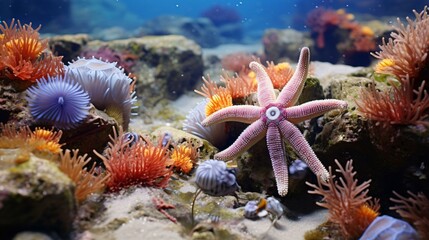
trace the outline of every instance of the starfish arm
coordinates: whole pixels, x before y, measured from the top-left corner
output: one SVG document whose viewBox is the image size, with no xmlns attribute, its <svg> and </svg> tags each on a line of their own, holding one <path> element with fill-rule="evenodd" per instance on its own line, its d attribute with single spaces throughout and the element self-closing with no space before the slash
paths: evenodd
<svg viewBox="0 0 429 240">
<path fill-rule="evenodd" d="M 343 109 L 347 107 L 347 102 L 341 100 L 333 99 L 326 99 L 324 100 L 316 100 L 304 103 L 300 105 L 287 108 L 286 111 L 287 120 L 293 123 L 298 123 L 308 119 L 310 119 L 323 114 L 331 110 L 339 108 Z"/>
<path fill-rule="evenodd" d="M 249 64 L 249 67 L 256 73 L 256 77 L 258 81 L 257 93 L 259 105 L 263 107 L 264 107 L 271 103 L 275 101 L 276 97 L 271 79 L 269 77 L 265 69 L 261 64 L 254 61 Z"/>
<path fill-rule="evenodd" d="M 309 49 L 307 47 L 303 47 L 301 51 L 298 63 L 295 71 L 293 75 L 286 85 L 281 91 L 276 101 L 276 102 L 281 104 L 286 107 L 294 105 L 297 101 L 303 89 L 306 77 L 307 77 L 309 67 L 310 55 Z"/>
<path fill-rule="evenodd" d="M 327 180 L 329 176 L 328 172 L 317 157 L 306 140 L 297 127 L 288 121 L 285 120 L 280 122 L 279 127 L 281 133 L 284 139 L 288 141 L 295 151 L 300 157 L 303 160 L 307 163 L 309 167 L 316 175 L 321 177 L 322 179 Z"/>
<path fill-rule="evenodd" d="M 266 132 L 266 126 L 262 120 L 257 120 L 246 128 L 239 136 L 235 142 L 230 146 L 226 149 L 216 154 L 213 158 L 223 160 L 228 160 L 233 158 L 239 155 L 248 149 L 255 144 L 265 136 Z"/>
<path fill-rule="evenodd" d="M 266 139 L 270 157 L 276 181 L 278 192 L 280 196 L 285 196 L 288 191 L 288 168 L 286 163 L 283 142 L 279 130 L 276 126 L 269 126 L 267 131 L 267 135 Z"/>
<path fill-rule="evenodd" d="M 249 124 L 259 119 L 260 115 L 261 108 L 257 106 L 247 105 L 237 105 L 235 106 L 230 106 L 219 110 L 215 112 L 209 116 L 204 119 L 202 123 L 203 126 L 207 126 L 218 123 L 222 122 L 231 121 L 235 121 Z"/>
</svg>

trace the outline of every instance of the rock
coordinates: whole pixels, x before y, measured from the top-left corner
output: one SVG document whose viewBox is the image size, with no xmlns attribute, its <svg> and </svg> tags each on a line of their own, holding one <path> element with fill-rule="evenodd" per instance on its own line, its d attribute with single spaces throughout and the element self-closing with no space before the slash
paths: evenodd
<svg viewBox="0 0 429 240">
<path fill-rule="evenodd" d="M 199 149 L 199 159 L 206 159 L 213 158 L 214 155 L 217 151 L 217 149 L 206 140 L 181 130 L 172 127 L 168 127 L 164 126 L 165 127 L 160 127 L 151 133 L 154 137 L 164 136 L 166 133 L 170 135 L 171 135 L 172 140 L 176 143 L 181 143 L 186 141 L 190 141 L 195 146 Z"/>
<path fill-rule="evenodd" d="M 109 42 L 93 41 L 88 43 L 88 49 L 96 49 L 106 45 L 110 48 L 120 52 L 127 52 L 135 56 L 136 62 L 131 71 L 137 78 L 136 88 L 137 96 L 143 100 L 142 104 L 147 107 L 152 107 L 159 101 L 166 98 L 172 100 L 176 99 L 187 90 L 193 89 L 195 84 L 199 81 L 203 73 L 203 63 L 200 47 L 193 41 L 182 36 L 171 35 L 167 36 L 150 36 L 144 37 L 110 41 Z"/>
<path fill-rule="evenodd" d="M 298 49 L 304 46 L 312 47 L 313 43 L 311 39 L 305 34 L 301 32 L 291 29 L 269 29 L 265 31 L 262 41 L 264 46 L 264 52 L 266 56 L 267 60 L 277 62 L 283 61 L 285 59 L 298 59 L 299 53 Z"/>
<path fill-rule="evenodd" d="M 326 115 L 321 122 L 323 128 L 317 135 L 312 148 L 325 166 L 334 166 L 334 159 L 338 159 L 343 166 L 347 160 L 353 159 L 355 169 L 359 174 L 359 179 L 372 179 L 371 186 L 371 196 L 381 198 L 380 206 L 385 207 L 391 204 L 389 198 L 393 190 L 399 192 L 411 191 L 429 193 L 429 169 L 424 167 L 429 164 L 426 156 L 429 155 L 429 128 L 423 125 L 391 125 L 387 123 L 370 121 L 363 116 L 356 109 L 355 99 L 359 98 L 360 86 L 368 83 L 372 80 L 363 77 L 343 76 L 336 76 L 337 81 L 333 81 L 328 91 L 329 97 L 345 100 L 349 103 L 348 112 L 340 115 Z"/>
<path fill-rule="evenodd" d="M 166 16 L 160 16 L 150 21 L 146 22 L 143 26 L 141 30 L 141 35 L 181 35 L 193 40 L 203 47 L 212 47 L 216 46 L 220 44 L 220 37 L 218 29 L 214 26 L 210 20 L 206 18 L 192 18 L 180 16 Z M 224 29 L 224 34 L 228 34 L 228 29 Z"/>
<path fill-rule="evenodd" d="M 78 56 L 82 50 L 89 40 L 89 36 L 86 34 L 77 34 L 73 35 L 60 35 L 49 38 L 49 45 L 51 50 L 55 55 L 59 56 L 63 56 L 62 63 L 66 63 L 70 62 Z"/>
<path fill-rule="evenodd" d="M 12 123 L 16 126 L 21 126 L 29 123 L 31 118 L 26 105 L 26 101 L 24 100 L 25 92 L 19 92 L 10 85 L 5 85 L 0 82 L 0 122 L 3 123 L 8 123 L 6 122 Z"/>
<path fill-rule="evenodd" d="M 92 158 L 93 161 L 97 161 L 98 157 L 93 153 L 94 150 L 100 153 L 102 153 L 110 140 L 109 135 L 113 136 L 113 126 L 118 130 L 118 125 L 117 121 L 113 118 L 109 116 L 104 112 L 99 110 L 92 106 L 89 112 L 89 116 L 77 128 L 68 130 L 64 130 L 62 135 L 61 142 L 65 142 L 68 149 L 79 149 L 79 154 L 88 154 L 88 156 Z"/>
<path fill-rule="evenodd" d="M 2 239 L 9 234 L 14 234 L 27 229 L 55 232 L 61 236 L 67 238 L 68 234 L 72 229 L 72 224 L 76 210 L 76 205 L 74 197 L 74 185 L 70 179 L 58 169 L 55 164 L 47 160 L 42 159 L 30 153 L 28 161 L 23 163 L 6 167 L 5 166 L 0 169 L 0 189 L 2 193 L 0 211 L 0 238 Z M 6 151 L 2 151 L 2 159 L 15 152 L 21 150 L 15 149 Z"/>
</svg>

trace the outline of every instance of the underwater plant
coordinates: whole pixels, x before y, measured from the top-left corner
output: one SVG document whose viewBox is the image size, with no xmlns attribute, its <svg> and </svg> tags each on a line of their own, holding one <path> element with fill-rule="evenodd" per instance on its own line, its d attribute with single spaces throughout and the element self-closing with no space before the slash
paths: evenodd
<svg viewBox="0 0 429 240">
<path fill-rule="evenodd" d="M 359 111 L 363 113 L 367 118 L 392 124 L 415 124 L 420 123 L 427 118 L 429 107 L 429 96 L 427 92 L 429 88 L 427 81 L 427 74 L 429 67 L 427 58 L 429 46 L 429 17 L 427 11 L 426 7 L 421 13 L 414 11 L 415 16 L 415 20 L 407 19 L 408 25 L 406 26 L 398 19 L 398 26 L 394 27 L 397 33 L 392 33 L 387 43 L 383 38 L 383 43 L 380 47 L 381 51 L 371 54 L 375 57 L 380 60 L 375 69 L 375 78 L 385 78 L 385 74 L 393 76 L 393 80 L 387 78 L 388 85 L 381 89 L 375 85 L 375 82 L 368 87 L 362 90 L 360 98 L 356 101 Z"/>
<path fill-rule="evenodd" d="M 124 136 L 121 129 L 118 134 L 114 130 L 114 135 L 108 145 L 103 154 L 93 151 L 103 162 L 110 177 L 106 184 L 107 188 L 111 191 L 116 191 L 133 185 L 137 185 L 159 187 L 166 187 L 172 173 L 171 162 L 169 158 L 168 146 L 162 146 L 162 139 L 155 145 L 148 139 L 143 136 L 136 141 Z M 134 142 L 134 144 L 129 143 Z"/>
<path fill-rule="evenodd" d="M 45 122 L 51 124 L 55 127 L 61 129 L 69 129 L 74 128 L 78 125 L 88 116 L 90 105 L 89 107 L 90 100 L 88 95 L 79 84 L 70 80 L 67 75 L 62 76 L 42 78 L 38 80 L 37 84 L 28 89 L 27 94 L 28 107 L 34 119 L 39 122 Z"/>
<path fill-rule="evenodd" d="M 324 179 L 328 179 L 329 175 L 325 168 L 313 151 L 309 144 L 300 131 L 294 124 L 323 114 L 334 109 L 344 109 L 348 106 L 345 101 L 333 99 L 317 100 L 294 106 L 303 90 L 305 80 L 308 72 L 310 57 L 310 53 L 308 48 L 304 47 L 301 51 L 297 69 L 288 83 L 276 97 L 274 90 L 273 85 L 264 67 L 260 64 L 256 62 L 251 62 L 250 67 L 256 74 L 258 81 L 258 88 L 257 92 L 258 106 L 250 105 L 238 105 L 224 108 L 207 117 L 202 123 L 205 126 L 227 121 L 235 121 L 250 124 L 239 136 L 235 142 L 226 149 L 216 154 L 214 158 L 225 160 L 231 159 L 241 154 L 266 136 L 267 145 L 277 185 L 279 195 L 284 196 L 288 193 L 288 172 L 283 141 L 287 141 L 297 153 L 308 165 L 313 172 Z"/>
<path fill-rule="evenodd" d="M 9 25 L 4 21 L 0 26 L 0 79 L 10 81 L 19 90 L 23 90 L 36 82 L 36 80 L 44 77 L 60 75 L 63 73 L 64 66 L 61 61 L 62 57 L 56 57 L 49 53 L 45 52 L 48 48 L 48 44 L 47 40 L 41 40 L 38 31 L 40 30 L 41 26 L 35 29 L 32 28 L 31 23 L 22 25 L 18 19 L 17 23 L 13 18 Z"/>
<path fill-rule="evenodd" d="M 348 239 L 350 238 L 355 239 L 359 238 L 368 226 L 378 215 L 379 205 L 378 200 L 371 201 L 372 197 L 368 196 L 368 188 L 370 185 L 371 180 L 368 180 L 358 185 L 357 179 L 355 179 L 356 171 L 353 171 L 353 160 L 347 161 L 345 168 L 344 169 L 336 159 L 335 161 L 338 167 L 337 171 L 343 176 L 336 179 L 336 176 L 332 174 L 332 169 L 329 167 L 329 178 L 327 181 L 318 177 L 318 181 L 317 185 L 306 182 L 306 184 L 315 189 L 313 190 L 307 191 L 312 194 L 317 194 L 323 196 L 322 201 L 315 203 L 320 206 L 328 209 L 329 213 L 329 221 L 338 225 L 339 226 L 344 237 Z"/>
<path fill-rule="evenodd" d="M 420 239 L 429 239 L 429 199 L 422 193 L 415 194 L 409 191 L 408 192 L 409 197 L 402 196 L 394 191 L 396 198 L 389 199 L 397 205 L 390 207 L 391 210 L 395 210 L 401 217 L 413 225 L 416 229 L 419 235 Z"/>
<path fill-rule="evenodd" d="M 94 58 L 91 59 L 79 58 L 76 61 L 69 63 L 66 67 L 67 76 L 73 81 L 78 82 L 89 95 L 91 103 L 98 109 L 104 111 L 110 116 L 116 119 L 123 129 L 127 131 L 130 119 L 131 111 L 136 100 L 134 89 L 134 81 L 126 75 L 124 73 L 123 69 L 116 67 L 116 63 L 105 62 Z"/>
<path fill-rule="evenodd" d="M 73 181 L 76 186 L 75 191 L 75 196 L 78 202 L 84 201 L 90 194 L 95 193 L 101 192 L 104 188 L 105 184 L 108 180 L 110 176 L 109 174 L 102 174 L 97 172 L 97 167 L 96 169 L 94 161 L 93 165 L 88 169 L 84 167 L 90 162 L 91 158 L 88 158 L 86 154 L 82 156 L 79 156 L 79 150 L 77 149 L 71 151 L 67 149 L 63 152 L 60 153 L 60 158 L 59 169 L 69 177 Z"/>
</svg>

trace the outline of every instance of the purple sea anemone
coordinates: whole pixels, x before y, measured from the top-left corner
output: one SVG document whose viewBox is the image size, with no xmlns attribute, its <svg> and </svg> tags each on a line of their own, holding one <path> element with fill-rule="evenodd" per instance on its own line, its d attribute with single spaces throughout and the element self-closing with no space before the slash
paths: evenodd
<svg viewBox="0 0 429 240">
<path fill-rule="evenodd" d="M 66 65 L 67 73 L 73 81 L 78 82 L 89 95 L 92 103 L 97 109 L 105 111 L 110 116 L 115 118 L 122 127 L 126 130 L 130 121 L 131 111 L 136 100 L 135 93 L 132 88 L 133 80 L 126 75 L 124 73 L 123 69 L 116 67 L 116 63 L 105 62 L 94 58 L 91 59 L 79 58 L 67 66 Z"/>
<path fill-rule="evenodd" d="M 30 87 L 27 91 L 27 99 L 29 108 L 33 118 L 38 121 L 47 122 L 60 129 L 68 129 L 76 127 L 81 121 L 87 117 L 88 113 L 90 100 L 88 95 L 79 84 L 71 81 L 67 76 L 61 76 L 42 78 L 37 81 L 37 85 Z"/>
</svg>

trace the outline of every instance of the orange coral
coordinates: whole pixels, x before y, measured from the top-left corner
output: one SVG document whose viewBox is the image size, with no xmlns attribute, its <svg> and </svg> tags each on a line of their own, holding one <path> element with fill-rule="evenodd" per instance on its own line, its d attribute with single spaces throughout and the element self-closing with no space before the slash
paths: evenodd
<svg viewBox="0 0 429 240">
<path fill-rule="evenodd" d="M 369 224 L 378 216 L 379 205 L 377 200 L 373 202 L 370 201 L 372 197 L 368 196 L 368 188 L 371 180 L 366 181 L 359 185 L 358 186 L 357 181 L 355 178 L 356 172 L 353 171 L 352 160 L 348 161 L 344 169 L 337 160 L 335 161 L 338 166 L 337 172 L 341 173 L 343 177 L 339 177 L 339 182 L 332 173 L 332 169 L 330 167 L 329 170 L 330 176 L 327 182 L 319 178 L 318 179 L 318 185 L 308 183 L 306 184 L 315 189 L 308 192 L 310 193 L 322 195 L 324 199 L 316 204 L 329 210 L 329 221 L 339 225 L 345 238 L 356 238 L 360 237 Z"/>
<path fill-rule="evenodd" d="M 392 33 L 391 37 L 387 43 L 383 38 L 383 45 L 380 46 L 381 51 L 371 54 L 380 60 L 375 69 L 377 73 L 389 74 L 395 77 L 399 84 L 391 83 L 392 87 L 382 90 L 376 88 L 374 84 L 362 91 L 361 97 L 357 102 L 358 110 L 370 119 L 387 122 L 394 124 L 416 124 L 427 118 L 429 107 L 429 97 L 427 92 L 429 87 L 426 83 L 429 69 L 429 62 L 427 58 L 429 46 L 429 18 L 426 7 L 422 12 L 418 13 L 414 11 L 416 17 L 415 22 L 407 18 L 408 26 L 404 26 L 398 18 L 399 25 L 396 29 L 397 33 Z"/>
<path fill-rule="evenodd" d="M 123 137 L 122 131 L 120 131 L 119 136 L 115 133 L 103 155 L 100 154 L 94 151 L 94 153 L 102 159 L 107 171 L 111 176 L 109 180 L 106 184 L 109 190 L 114 191 L 133 185 L 139 185 L 159 187 L 165 187 L 172 173 L 172 169 L 166 166 L 171 166 L 167 146 L 162 146 L 162 139 L 160 139 L 157 145 L 152 144 L 149 140 L 144 137 L 138 139 L 137 141 Z"/>
<path fill-rule="evenodd" d="M 201 87 L 201 91 L 195 90 L 195 92 L 209 99 L 209 101 L 206 106 L 206 110 L 205 111 L 207 117 L 216 111 L 226 107 L 231 106 L 233 105 L 232 100 L 230 93 L 227 88 L 219 86 L 209 77 L 207 79 L 203 77 L 204 85 Z"/>
<path fill-rule="evenodd" d="M 0 38 L 0 77 L 12 80 L 18 80 L 29 81 L 25 83 L 21 83 L 20 87 L 25 89 L 27 86 L 37 81 L 36 80 L 49 75 L 53 76 L 55 75 L 62 74 L 64 67 L 61 61 L 62 57 L 55 57 L 51 54 L 44 52 L 48 47 L 47 40 L 40 40 L 38 31 L 39 31 L 41 27 L 34 29 L 32 28 L 31 23 L 23 25 L 18 21 L 15 24 L 14 18 L 9 25 L 5 21 L 0 26 L 0 30 L 2 34 L 2 38 Z"/>
<path fill-rule="evenodd" d="M 64 153 L 60 153 L 61 159 L 59 166 L 59 169 L 69 177 L 76 185 L 75 194 L 76 199 L 80 202 L 86 199 L 89 194 L 100 192 L 105 188 L 105 184 L 108 180 L 110 176 L 109 174 L 101 174 L 97 173 L 97 169 L 95 167 L 95 162 L 88 170 L 84 169 L 85 165 L 87 165 L 92 158 L 87 158 L 87 154 L 80 156 L 78 155 L 79 151 L 74 149 L 71 157 L 71 151 L 67 149 Z"/>
</svg>

